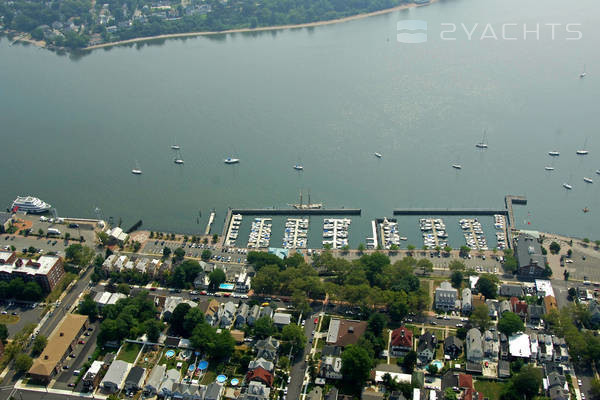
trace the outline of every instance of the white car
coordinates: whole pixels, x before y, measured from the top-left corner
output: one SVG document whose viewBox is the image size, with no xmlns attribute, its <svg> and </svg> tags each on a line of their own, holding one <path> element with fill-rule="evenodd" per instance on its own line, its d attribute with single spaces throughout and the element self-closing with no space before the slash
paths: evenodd
<svg viewBox="0 0 600 400">
<path fill-rule="evenodd" d="M 582 386 L 582 382 L 581 379 L 578 379 L 577 382 L 578 382 L 578 386 L 582 387 L 580 386 Z"/>
</svg>

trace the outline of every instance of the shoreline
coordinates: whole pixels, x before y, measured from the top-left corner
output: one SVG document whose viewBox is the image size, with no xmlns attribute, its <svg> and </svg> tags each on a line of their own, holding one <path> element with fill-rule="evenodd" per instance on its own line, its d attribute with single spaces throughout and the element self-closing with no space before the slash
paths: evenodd
<svg viewBox="0 0 600 400">
<path fill-rule="evenodd" d="M 405 4 L 394 7 L 368 13 L 364 13 L 336 19 L 312 22 L 299 24 L 283 25 L 253 28 L 244 28 L 232 29 L 221 31 L 208 31 L 181 33 L 165 34 L 153 36 L 135 38 L 114 42 L 100 44 L 90 46 L 80 49 L 82 51 L 90 51 L 96 49 L 149 41 L 161 39 L 208 36 L 235 33 L 258 32 L 262 32 L 278 30 L 293 29 L 322 26 L 347 22 L 390 13 L 401 10 L 425 6 L 436 2 L 438 0 L 431 0 L 426 4 L 417 4 L 415 3 Z"/>
</svg>

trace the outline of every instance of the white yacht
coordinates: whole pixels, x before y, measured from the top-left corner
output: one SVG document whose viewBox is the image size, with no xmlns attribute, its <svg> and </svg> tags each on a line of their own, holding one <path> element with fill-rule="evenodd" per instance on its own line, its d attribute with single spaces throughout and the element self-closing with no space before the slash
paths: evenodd
<svg viewBox="0 0 600 400">
<path fill-rule="evenodd" d="M 378 158 L 382 158 L 382 154 L 378 152 L 375 152 L 374 155 Z"/>
<path fill-rule="evenodd" d="M 240 162 L 240 160 L 236 158 L 231 158 L 229 157 L 224 160 L 225 165 L 226 164 L 235 164 Z"/>
<path fill-rule="evenodd" d="M 142 173 L 142 171 L 137 161 L 136 162 L 136 167 L 130 172 L 135 175 L 141 175 Z"/>
<path fill-rule="evenodd" d="M 480 149 L 487 149 L 488 147 L 486 135 L 486 131 L 484 129 L 483 137 L 481 141 L 476 144 L 476 147 Z"/>
<path fill-rule="evenodd" d="M 174 163 L 180 165 L 184 164 L 184 160 L 181 158 L 176 158 L 175 160 L 174 158 Z"/>
<path fill-rule="evenodd" d="M 545 169 L 547 171 L 552 171 L 556 168 L 550 166 L 546 166 Z"/>
<path fill-rule="evenodd" d="M 563 187 L 568 190 L 572 190 L 572 186 L 567 183 L 563 183 Z"/>
<path fill-rule="evenodd" d="M 462 165 L 458 164 L 453 164 L 452 167 L 453 168 L 458 170 L 462 169 Z"/>
<path fill-rule="evenodd" d="M 598 169 L 597 171 L 596 169 L 596 174 L 600 175 L 600 169 Z"/>
<path fill-rule="evenodd" d="M 587 183 L 592 184 L 593 182 L 593 180 L 592 179 L 588 177 L 584 177 L 583 180 Z"/>
<path fill-rule="evenodd" d="M 549 155 L 555 157 L 557 157 L 561 154 L 557 151 L 549 151 L 548 153 Z"/>
<path fill-rule="evenodd" d="M 30 196 L 18 196 L 13 202 L 11 208 L 14 209 L 16 208 L 19 211 L 25 211 L 29 213 L 42 213 L 50 210 L 52 206 L 49 204 L 36 197 Z"/>
<path fill-rule="evenodd" d="M 298 171 L 302 171 L 303 170 L 303 166 L 298 164 L 297 164 L 293 166 L 294 169 Z"/>
<path fill-rule="evenodd" d="M 589 153 L 588 150 L 577 150 L 576 153 L 578 155 L 587 155 Z"/>
<path fill-rule="evenodd" d="M 176 150 L 180 150 L 180 146 L 175 144 L 173 144 L 172 146 L 171 144 L 171 149 Z"/>
</svg>

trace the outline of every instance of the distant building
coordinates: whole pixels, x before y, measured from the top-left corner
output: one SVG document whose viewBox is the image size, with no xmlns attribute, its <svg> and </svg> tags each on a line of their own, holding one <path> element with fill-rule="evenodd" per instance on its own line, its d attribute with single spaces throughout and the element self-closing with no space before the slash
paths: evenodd
<svg viewBox="0 0 600 400">
<path fill-rule="evenodd" d="M 337 380 L 342 379 L 343 376 L 341 372 L 342 361 L 341 357 L 328 356 L 324 356 L 321 361 L 320 374 L 324 378 Z"/>
<path fill-rule="evenodd" d="M 394 357 L 398 357 L 402 356 L 413 349 L 413 331 L 403 326 L 402 326 L 392 331 L 390 345 L 390 354 Z"/>
<path fill-rule="evenodd" d="M 459 357 L 462 353 L 463 349 L 463 343 L 460 339 L 455 336 L 450 336 L 445 339 L 444 344 L 444 354 L 448 356 L 451 359 L 455 359 Z"/>
<path fill-rule="evenodd" d="M 470 288 L 466 288 L 462 290 L 462 313 L 465 314 L 469 314 L 472 310 L 472 294 Z"/>
<path fill-rule="evenodd" d="M 500 296 L 511 297 L 515 297 L 520 298 L 524 296 L 523 286 L 516 284 L 501 284 L 500 287 L 499 292 Z"/>
<path fill-rule="evenodd" d="M 546 258 L 542 253 L 541 246 L 538 240 L 529 234 L 521 233 L 515 241 L 516 254 L 518 265 L 518 274 L 521 279 L 533 279 L 545 276 Z"/>
<path fill-rule="evenodd" d="M 101 370 L 103 369 L 105 362 L 95 360 L 87 371 L 82 379 L 82 383 L 85 390 L 89 391 L 93 391 L 98 385 L 100 381 L 101 374 Z"/>
<path fill-rule="evenodd" d="M 11 213 L 1 212 L 0 213 L 0 233 L 4 233 L 8 230 L 11 225 L 12 221 L 12 217 L 13 218 Z"/>
<path fill-rule="evenodd" d="M 343 347 L 352 344 L 356 344 L 365 332 L 367 327 L 367 321 L 362 321 L 339 319 L 334 318 L 330 320 L 328 332 L 325 343 Z"/>
<path fill-rule="evenodd" d="M 0 280 L 9 281 L 17 277 L 26 282 L 33 281 L 39 284 L 43 291 L 50 292 L 59 283 L 64 275 L 63 260 L 61 257 L 53 256 L 42 256 L 37 260 L 17 257 L 15 252 L 0 251 Z"/>
<path fill-rule="evenodd" d="M 531 351 L 530 340 L 528 335 L 524 333 L 518 333 L 509 337 L 509 343 L 510 355 L 515 358 L 524 358 L 529 359 L 531 356 Z M 552 347 L 551 342 L 549 347 Z"/>
<path fill-rule="evenodd" d="M 440 285 L 435 291 L 435 308 L 441 310 L 449 311 L 455 309 L 458 296 L 457 290 L 451 286 L 450 282 L 444 281 Z"/>
<path fill-rule="evenodd" d="M 134 366 L 129 372 L 125 380 L 125 384 L 124 388 L 126 392 L 136 392 L 142 388 L 145 376 L 146 370 L 139 366 Z"/>
<path fill-rule="evenodd" d="M 431 332 L 427 331 L 424 335 L 420 336 L 419 341 L 417 347 L 417 356 L 419 361 L 424 364 L 428 363 L 433 360 L 435 353 L 437 344 L 437 340 L 435 336 Z"/>
<path fill-rule="evenodd" d="M 273 316 L 273 321 L 274 325 L 280 328 L 282 328 L 287 325 L 291 324 L 291 314 L 276 312 Z"/>
<path fill-rule="evenodd" d="M 166 365 L 156 365 L 153 369 L 148 378 L 144 387 L 144 395 L 147 397 L 153 397 L 157 395 L 160 385 L 164 377 L 166 370 Z"/>
<path fill-rule="evenodd" d="M 554 296 L 545 296 L 544 299 L 544 306 L 545 312 L 546 314 L 553 310 L 558 312 L 558 308 L 556 300 Z"/>
<path fill-rule="evenodd" d="M 190 300 L 184 299 L 181 297 L 172 296 L 174 297 L 167 297 L 165 301 L 164 308 L 162 314 L 162 318 L 168 319 L 177 306 L 182 303 L 188 303 L 193 309 L 198 304 Z"/>
<path fill-rule="evenodd" d="M 126 378 L 130 369 L 132 365 L 122 360 L 113 361 L 108 370 L 101 383 L 101 388 L 107 393 L 114 393 L 122 389 Z"/>
<path fill-rule="evenodd" d="M 129 236 L 128 234 L 123 231 L 120 227 L 115 227 L 111 229 L 109 229 L 105 232 L 108 236 L 111 241 L 122 244 L 126 242 Z M 112 27 L 107 27 L 107 32 L 108 30 Z M 116 26 L 114 30 L 115 32 L 116 30 Z"/>
<path fill-rule="evenodd" d="M 467 360 L 472 362 L 477 363 L 481 362 L 483 358 L 483 348 L 482 337 L 480 331 L 476 328 L 471 328 L 467 333 L 465 342 L 465 346 L 466 356 Z"/>
</svg>

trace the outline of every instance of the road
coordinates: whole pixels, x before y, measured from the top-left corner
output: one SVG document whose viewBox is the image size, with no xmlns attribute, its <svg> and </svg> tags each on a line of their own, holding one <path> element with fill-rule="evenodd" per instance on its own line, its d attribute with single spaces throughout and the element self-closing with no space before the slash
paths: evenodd
<svg viewBox="0 0 600 400">
<path fill-rule="evenodd" d="M 288 389 L 287 399 L 300 399 L 302 391 L 304 378 L 307 366 L 306 357 L 311 352 L 312 346 L 310 340 L 312 336 L 312 332 L 315 328 L 314 319 L 319 315 L 315 314 L 306 318 L 304 330 L 307 342 L 303 353 L 294 358 L 290 374 L 291 380 Z"/>
<path fill-rule="evenodd" d="M 55 308 L 44 324 L 39 330 L 39 334 L 41 334 L 48 337 L 71 308 L 79 296 L 89 284 L 90 278 L 93 272 L 93 268 L 89 268 L 63 298 L 60 305 Z M 9 369 L 9 370 L 3 381 L 3 385 L 8 385 L 13 386 L 16 382 L 18 380 L 13 369 Z M 2 390 L 4 391 L 0 391 L 0 400 L 6 400 L 10 394 L 10 391 Z M 40 398 L 38 392 L 33 392 L 37 397 L 34 398 Z M 29 352 L 31 346 L 28 346 L 25 352 Z"/>
</svg>

